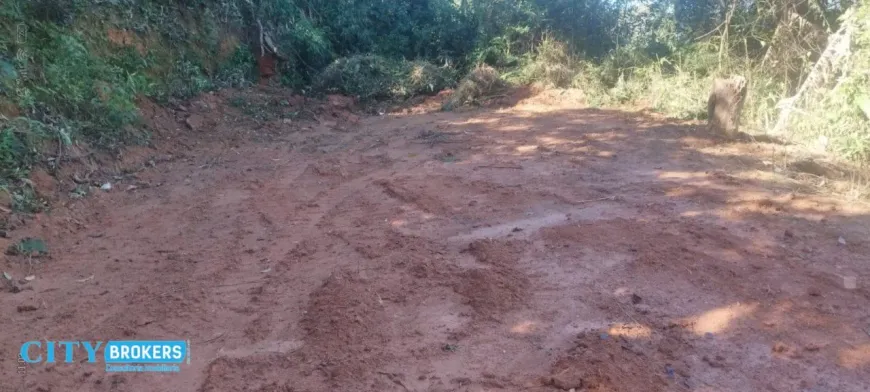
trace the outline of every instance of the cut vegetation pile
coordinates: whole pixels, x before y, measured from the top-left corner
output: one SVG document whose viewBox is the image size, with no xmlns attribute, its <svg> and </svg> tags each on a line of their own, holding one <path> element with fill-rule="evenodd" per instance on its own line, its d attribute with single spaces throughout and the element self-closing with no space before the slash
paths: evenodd
<svg viewBox="0 0 870 392">
<path fill-rule="evenodd" d="M 448 99 L 443 105 L 443 110 L 451 110 L 469 103 L 476 103 L 489 97 L 506 87 L 497 70 L 492 67 L 486 65 L 482 65 L 477 67 L 467 74 L 460 82 L 458 86 Z"/>
</svg>

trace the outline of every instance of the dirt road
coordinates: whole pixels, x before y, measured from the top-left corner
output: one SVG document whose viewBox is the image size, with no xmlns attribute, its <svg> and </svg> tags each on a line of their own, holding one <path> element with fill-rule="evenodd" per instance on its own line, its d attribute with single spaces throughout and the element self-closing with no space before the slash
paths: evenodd
<svg viewBox="0 0 870 392">
<path fill-rule="evenodd" d="M 2 388 L 18 391 L 599 391 L 867 391 L 870 386 L 870 207 L 807 193 L 799 183 L 771 170 L 768 143 L 722 142 L 699 130 L 634 113 L 582 108 L 575 103 L 530 99 L 510 108 L 453 113 L 412 112 L 358 119 L 348 116 L 314 122 L 251 119 L 227 104 L 231 97 L 215 95 L 185 107 L 201 116 L 184 132 L 186 114 L 152 107 L 145 112 L 160 145 L 148 168 L 118 182 L 111 191 L 68 202 L 12 234 L 44 238 L 52 255 L 33 262 L 9 255 L 4 268 L 20 280 L 32 267 L 33 281 L 20 281 L 20 293 L 0 292 Z M 177 374 L 106 373 L 101 367 L 82 362 L 31 365 L 18 375 L 14 359 L 25 340 L 190 339 L 193 360 Z M 846 290 L 836 274 L 858 277 L 858 288 Z"/>
</svg>

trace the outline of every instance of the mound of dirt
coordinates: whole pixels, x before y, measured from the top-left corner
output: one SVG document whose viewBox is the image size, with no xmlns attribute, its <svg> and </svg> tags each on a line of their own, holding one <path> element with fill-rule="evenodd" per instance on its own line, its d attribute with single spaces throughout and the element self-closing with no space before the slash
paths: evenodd
<svg viewBox="0 0 870 392">
<path fill-rule="evenodd" d="M 528 301 L 529 281 L 527 277 L 510 268 L 504 268 L 499 270 L 487 269 L 476 269 L 461 273 L 453 287 L 455 292 L 465 297 L 467 303 L 480 315 L 486 318 L 495 318 L 499 315 L 518 308 Z"/>
<path fill-rule="evenodd" d="M 377 293 L 372 290 L 372 285 L 348 273 L 336 273 L 327 278 L 320 288 L 312 292 L 307 312 L 302 324 L 307 336 L 306 354 L 317 358 L 325 364 L 327 377 L 338 382 L 360 378 L 366 375 L 366 371 L 383 359 L 378 348 L 386 345 L 388 333 L 384 328 L 389 322 L 379 302 Z"/>
<path fill-rule="evenodd" d="M 565 358 L 554 363 L 551 374 L 541 381 L 545 384 L 563 390 L 579 390 L 593 392 L 645 391 L 650 392 L 688 390 L 680 383 L 675 381 L 685 373 L 682 367 L 666 357 L 662 352 L 673 352 L 675 348 L 681 348 L 678 340 L 666 340 L 656 343 L 639 343 L 605 334 L 581 333 L 575 341 L 575 347 L 570 350 Z"/>
<path fill-rule="evenodd" d="M 475 257 L 479 262 L 497 266 L 506 266 L 514 264 L 519 260 L 522 255 L 524 244 L 518 241 L 500 241 L 489 239 L 481 239 L 471 243 L 466 251 Z"/>
</svg>

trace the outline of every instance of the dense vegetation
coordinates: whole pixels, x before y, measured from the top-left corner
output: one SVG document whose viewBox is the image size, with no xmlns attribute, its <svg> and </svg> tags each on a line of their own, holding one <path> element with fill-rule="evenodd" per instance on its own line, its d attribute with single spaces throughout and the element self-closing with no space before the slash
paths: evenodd
<svg viewBox="0 0 870 392">
<path fill-rule="evenodd" d="M 845 158 L 870 161 L 870 2 L 817 0 L 643 0 L 621 1 L 589 0 L 99 0 L 5 0 L 0 3 L 0 188 L 14 190 L 14 200 L 26 200 L 28 170 L 38 161 L 52 169 L 57 157 L 42 155 L 46 145 L 67 146 L 81 141 L 108 149 L 148 139 L 138 122 L 136 99 L 147 97 L 163 102 L 190 97 L 208 89 L 248 85 L 257 78 L 254 53 L 259 51 L 259 25 L 263 25 L 287 59 L 280 64 L 280 84 L 309 93 L 340 92 L 371 100 L 396 99 L 435 92 L 452 85 L 471 70 L 498 70 L 504 82 L 583 88 L 591 105 L 608 105 L 643 102 L 670 116 L 703 119 L 706 94 L 714 76 L 739 73 L 751 80 L 744 124 L 757 131 L 776 129 L 800 142 L 826 137 L 827 148 Z M 849 40 L 837 51 L 826 50 L 830 39 L 845 36 Z M 785 107 L 791 116 L 779 116 Z"/>
</svg>

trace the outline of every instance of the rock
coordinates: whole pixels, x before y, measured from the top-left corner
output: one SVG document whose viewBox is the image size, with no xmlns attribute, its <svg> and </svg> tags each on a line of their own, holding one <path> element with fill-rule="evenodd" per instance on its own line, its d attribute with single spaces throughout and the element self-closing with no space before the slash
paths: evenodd
<svg viewBox="0 0 870 392">
<path fill-rule="evenodd" d="M 642 300 L 642 297 L 636 294 L 632 294 L 631 297 L 632 304 L 638 305 Z"/>
<path fill-rule="evenodd" d="M 205 121 L 202 116 L 195 114 L 191 114 L 185 121 L 186 125 L 192 130 L 197 131 L 201 130 L 204 125 Z"/>
<path fill-rule="evenodd" d="M 857 275 L 853 271 L 847 270 L 832 270 L 830 269 L 826 271 L 826 274 L 832 282 L 840 286 L 845 289 L 850 290 L 857 289 Z"/>
<path fill-rule="evenodd" d="M 112 184 L 108 182 L 106 182 L 99 188 L 104 191 L 110 191 L 112 188 Z"/>
<path fill-rule="evenodd" d="M 845 239 L 841 236 L 838 239 L 838 243 L 841 245 L 847 245 L 847 243 Z"/>
</svg>

